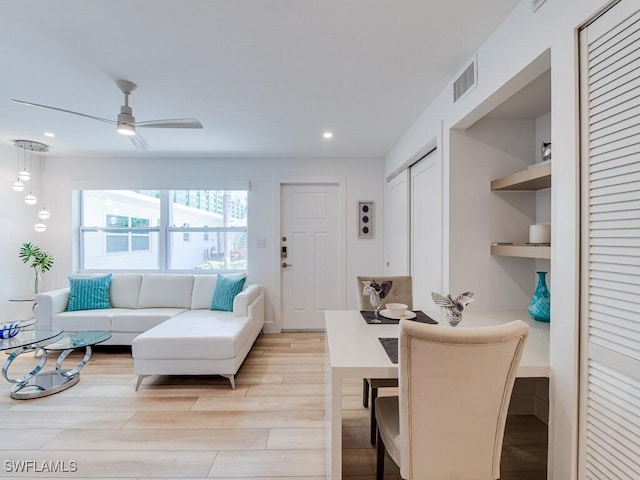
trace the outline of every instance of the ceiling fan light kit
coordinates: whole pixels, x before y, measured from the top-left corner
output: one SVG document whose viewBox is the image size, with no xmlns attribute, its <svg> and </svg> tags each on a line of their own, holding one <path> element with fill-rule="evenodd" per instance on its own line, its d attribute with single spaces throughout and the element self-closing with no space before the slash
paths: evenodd
<svg viewBox="0 0 640 480">
<path fill-rule="evenodd" d="M 135 83 L 125 80 L 117 80 L 116 83 L 118 87 L 124 95 L 124 105 L 122 105 L 116 120 L 98 117 L 82 113 L 56 107 L 39 104 L 27 101 L 12 99 L 14 103 L 54 110 L 80 116 L 116 126 L 118 133 L 129 136 L 137 149 L 144 150 L 148 150 L 148 144 L 138 135 L 136 138 L 136 128 L 170 128 L 193 129 L 203 129 L 202 125 L 196 118 L 184 118 L 153 120 L 140 122 L 136 122 L 132 109 L 129 105 L 128 100 L 129 95 L 138 87 Z"/>
</svg>

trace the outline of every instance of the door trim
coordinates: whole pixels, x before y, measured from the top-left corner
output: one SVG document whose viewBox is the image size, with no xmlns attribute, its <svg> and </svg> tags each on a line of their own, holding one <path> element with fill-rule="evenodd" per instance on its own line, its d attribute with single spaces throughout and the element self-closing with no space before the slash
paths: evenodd
<svg viewBox="0 0 640 480">
<path fill-rule="evenodd" d="M 282 187 L 288 185 L 334 185 L 338 187 L 338 241 L 339 249 L 337 253 L 342 272 L 338 275 L 340 296 L 338 300 L 339 304 L 346 308 L 346 211 L 346 177 L 340 176 L 315 176 L 313 177 L 286 177 L 276 181 L 274 188 L 276 192 L 274 218 L 275 218 L 273 235 L 274 241 L 273 250 L 274 260 L 272 264 L 274 275 L 274 285 L 276 290 L 273 295 L 274 307 L 273 311 L 274 327 L 277 332 L 282 332 L 282 271 L 280 267 L 281 260 L 280 255 L 281 217 L 282 199 Z"/>
</svg>

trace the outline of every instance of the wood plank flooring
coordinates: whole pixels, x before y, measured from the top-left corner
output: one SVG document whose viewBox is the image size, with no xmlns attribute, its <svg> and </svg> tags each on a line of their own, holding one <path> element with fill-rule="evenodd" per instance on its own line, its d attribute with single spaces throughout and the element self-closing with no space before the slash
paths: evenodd
<svg viewBox="0 0 640 480">
<path fill-rule="evenodd" d="M 138 392 L 134 392 L 135 380 L 130 349 L 114 347 L 97 347 L 78 384 L 59 394 L 39 399 L 20 401 L 9 398 L 10 384 L 0 379 L 0 451 L 2 462 L 0 477 L 25 479 L 64 478 L 196 479 L 213 478 L 222 479 L 319 480 L 325 477 L 324 425 L 324 335 L 320 332 L 261 335 L 236 378 L 237 390 L 231 390 L 226 379 L 212 376 L 160 376 L 146 378 Z M 547 428 L 533 416 L 512 416 L 508 421 L 502 459 L 502 480 L 546 480 Z M 369 444 L 369 411 L 361 405 L 361 378 L 345 381 L 343 390 L 344 426 L 343 472 L 345 480 L 374 480 L 375 451 Z M 8 373 L 18 377 L 37 363 L 31 354 L 24 354 L 15 361 Z M 400 480 L 398 468 L 388 459 L 385 479 Z M 82 357 L 73 354 L 67 360 L 69 366 Z"/>
</svg>

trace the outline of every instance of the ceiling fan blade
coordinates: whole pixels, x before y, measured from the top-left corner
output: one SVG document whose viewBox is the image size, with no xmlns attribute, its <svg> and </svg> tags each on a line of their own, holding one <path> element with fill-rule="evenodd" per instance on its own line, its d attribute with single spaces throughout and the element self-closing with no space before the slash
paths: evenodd
<svg viewBox="0 0 640 480">
<path fill-rule="evenodd" d="M 92 119 L 113 125 L 117 124 L 116 121 L 94 116 L 89 115 L 77 112 L 55 107 L 15 99 L 11 99 L 12 102 L 24 105 L 38 107 L 72 114 Z"/>
<path fill-rule="evenodd" d="M 138 122 L 134 123 L 136 127 L 153 128 L 177 128 L 196 129 L 200 129 L 204 127 L 197 119 L 193 118 L 180 118 L 178 119 L 171 119 L 157 120 Z"/>
<path fill-rule="evenodd" d="M 143 137 L 141 137 L 137 132 L 136 135 L 131 136 L 129 137 L 136 148 L 137 149 L 142 151 L 146 151 L 149 149 L 149 145 Z"/>
</svg>

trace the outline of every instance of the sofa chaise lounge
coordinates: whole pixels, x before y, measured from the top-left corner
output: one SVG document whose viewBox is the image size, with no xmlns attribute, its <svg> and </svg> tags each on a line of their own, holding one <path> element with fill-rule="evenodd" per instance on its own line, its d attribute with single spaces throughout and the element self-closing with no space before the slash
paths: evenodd
<svg viewBox="0 0 640 480">
<path fill-rule="evenodd" d="M 90 330 L 107 330 L 113 335 L 104 345 L 131 345 L 135 372 L 138 376 L 136 391 L 145 377 L 151 375 L 221 375 L 228 378 L 235 390 L 235 376 L 264 325 L 264 293 L 260 284 L 248 284 L 233 300 L 233 311 L 210 310 L 218 275 L 160 274 L 112 274 L 109 295 L 111 308 L 66 311 L 69 297 L 69 288 L 50 291 L 37 295 L 36 318 L 40 328 L 60 327 L 67 332 Z"/>
</svg>

